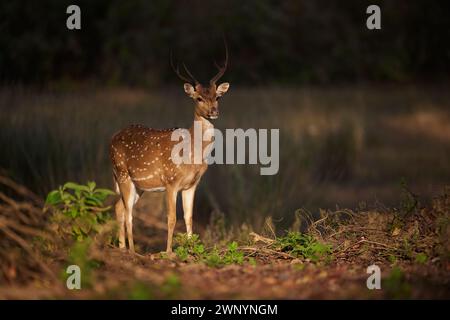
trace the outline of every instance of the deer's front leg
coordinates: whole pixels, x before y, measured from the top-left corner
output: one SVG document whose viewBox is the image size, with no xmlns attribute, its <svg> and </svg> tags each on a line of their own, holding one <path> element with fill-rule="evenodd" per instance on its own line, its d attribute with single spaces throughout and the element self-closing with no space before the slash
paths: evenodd
<svg viewBox="0 0 450 320">
<path fill-rule="evenodd" d="M 176 207 L 177 191 L 170 188 L 167 188 L 166 193 L 166 205 L 167 209 L 168 227 L 168 232 L 167 245 L 166 252 L 171 254 L 172 250 L 172 243 L 174 230 L 176 223 Z"/>
<path fill-rule="evenodd" d="M 185 190 L 182 191 L 182 200 L 183 204 L 184 218 L 186 226 L 187 233 L 189 237 L 192 236 L 192 223 L 193 213 L 194 199 L 196 187 L 196 184 L 189 189 Z"/>
</svg>

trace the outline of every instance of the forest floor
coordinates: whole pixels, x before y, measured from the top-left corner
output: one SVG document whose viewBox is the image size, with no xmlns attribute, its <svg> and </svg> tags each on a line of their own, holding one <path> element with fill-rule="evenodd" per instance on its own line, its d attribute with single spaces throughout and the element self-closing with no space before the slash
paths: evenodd
<svg viewBox="0 0 450 320">
<path fill-rule="evenodd" d="M 358 263 L 338 262 L 324 266 L 311 263 L 272 258 L 255 265 L 229 265 L 219 268 L 214 268 L 198 263 L 186 263 L 157 258 L 153 255 L 143 256 L 122 252 L 118 249 L 109 249 L 104 252 L 107 262 L 96 271 L 95 279 L 88 287 L 77 290 L 67 290 L 64 280 L 50 281 L 35 280 L 24 285 L 7 285 L 0 288 L 0 299 L 219 299 L 411 299 L 450 299 L 450 279 L 448 267 L 442 268 L 438 266 L 406 264 L 394 266 L 389 265 L 380 265 L 382 278 L 380 290 L 368 290 L 366 283 L 368 276 L 366 266 Z"/>
<path fill-rule="evenodd" d="M 363 210 L 356 212 L 350 210 L 324 211 L 319 219 L 309 221 L 304 231 L 292 230 L 284 235 L 259 234 L 247 230 L 247 240 L 229 239 L 203 242 L 196 236 L 189 238 L 182 234 L 177 235 L 174 254 L 169 256 L 163 253 L 134 253 L 118 248 L 116 244 L 107 239 L 113 229 L 107 228 L 86 241 L 68 243 L 58 229 L 43 218 L 42 200 L 7 178 L 1 177 L 0 182 L 18 193 L 16 198 L 1 192 L 0 225 L 2 240 L 0 247 L 1 260 L 0 299 L 400 299 L 450 299 L 450 264 L 449 260 L 450 222 L 450 195 L 448 190 L 435 198 L 430 206 L 421 207 L 412 193 L 401 209 Z M 77 264 L 81 270 L 81 290 L 69 290 L 67 286 L 67 265 Z M 369 289 L 367 283 L 374 285 L 375 270 L 368 267 L 374 265 L 380 267 L 380 289 Z M 46 236 L 39 230 L 43 224 L 48 224 Z"/>
</svg>

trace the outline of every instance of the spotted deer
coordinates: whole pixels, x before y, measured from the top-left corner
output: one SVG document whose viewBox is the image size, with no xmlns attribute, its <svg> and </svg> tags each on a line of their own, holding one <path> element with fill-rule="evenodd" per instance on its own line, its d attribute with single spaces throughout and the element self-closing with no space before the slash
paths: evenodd
<svg viewBox="0 0 450 320">
<path fill-rule="evenodd" d="M 172 149 L 179 141 L 172 141 L 171 136 L 175 129 L 154 129 L 139 125 L 132 125 L 115 134 L 110 145 L 110 155 L 113 166 L 113 174 L 116 190 L 120 197 L 115 206 L 117 220 L 119 225 L 119 248 L 125 248 L 125 227 L 126 227 L 129 249 L 134 253 L 133 228 L 133 207 L 145 191 L 166 191 L 167 223 L 168 227 L 166 252 L 172 253 L 172 241 L 176 220 L 176 204 L 178 191 L 182 191 L 182 201 L 185 223 L 188 236 L 192 235 L 192 225 L 194 198 L 196 188 L 208 165 L 203 159 L 199 165 L 192 161 L 190 165 L 185 163 L 175 164 L 171 156 Z M 184 92 L 195 101 L 194 123 L 200 123 L 203 132 L 208 129 L 213 129 L 213 125 L 210 121 L 219 117 L 218 99 L 227 92 L 230 86 L 227 82 L 216 85 L 217 81 L 224 75 L 228 62 L 228 51 L 225 45 L 225 61 L 222 66 L 216 65 L 218 72 L 210 81 L 208 86 L 204 86 L 199 83 L 184 64 L 183 65 L 187 77 L 181 73 L 179 67 L 175 68 L 171 57 L 172 67 L 179 78 L 184 81 Z M 191 158 L 195 153 L 195 148 L 202 148 L 201 155 L 210 142 L 203 142 L 199 145 L 194 143 L 194 139 L 191 139 Z M 189 130 L 192 138 L 194 135 L 194 124 Z"/>
</svg>

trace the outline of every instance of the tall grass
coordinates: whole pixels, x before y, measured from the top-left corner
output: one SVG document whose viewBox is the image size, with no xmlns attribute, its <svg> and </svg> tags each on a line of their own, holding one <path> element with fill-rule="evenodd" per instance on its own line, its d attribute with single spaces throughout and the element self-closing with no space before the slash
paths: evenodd
<svg viewBox="0 0 450 320">
<path fill-rule="evenodd" d="M 355 206 L 361 201 L 381 201 L 391 203 L 396 201 L 399 186 L 402 178 L 425 197 L 450 182 L 450 142 L 448 128 L 450 124 L 450 94 L 433 87 L 418 93 L 417 87 L 379 88 L 350 87 L 338 88 L 231 88 L 229 93 L 221 102 L 221 118 L 215 123 L 218 128 L 280 128 L 280 170 L 276 176 L 259 176 L 259 166 L 241 165 L 214 165 L 209 168 L 197 192 L 196 213 L 205 224 L 212 210 L 223 211 L 229 223 L 238 224 L 246 222 L 257 228 L 262 225 L 266 216 L 272 216 L 282 226 L 288 226 L 294 218 L 294 210 L 300 207 L 315 210 L 320 207 Z M 4 88 L 0 90 L 0 167 L 14 178 L 42 195 L 69 180 L 81 182 L 94 179 L 100 186 L 112 186 L 111 167 L 108 155 L 109 140 L 113 133 L 131 123 L 142 123 L 152 127 L 182 127 L 191 125 L 193 109 L 192 103 L 183 93 L 181 87 L 149 92 L 135 89 L 96 89 L 58 92 L 40 91 L 24 88 Z M 428 115 L 424 124 L 421 118 L 424 112 Z"/>
</svg>

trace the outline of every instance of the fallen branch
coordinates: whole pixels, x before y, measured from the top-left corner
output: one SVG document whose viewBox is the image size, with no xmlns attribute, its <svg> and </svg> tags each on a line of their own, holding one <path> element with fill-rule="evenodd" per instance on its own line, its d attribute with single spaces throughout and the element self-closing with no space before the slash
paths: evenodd
<svg viewBox="0 0 450 320">
<path fill-rule="evenodd" d="M 15 182 L 11 179 L 7 177 L 3 176 L 0 175 L 0 184 L 1 184 L 11 189 L 17 193 L 18 194 L 33 201 L 40 207 L 44 206 L 44 201 L 38 196 L 34 193 L 25 187 Z"/>
<path fill-rule="evenodd" d="M 260 235 L 254 232 L 250 232 L 249 234 L 253 239 L 253 241 L 254 243 L 261 242 L 268 244 L 272 244 L 276 241 L 273 239 L 271 239 Z"/>
<path fill-rule="evenodd" d="M 274 250 L 266 248 L 251 247 L 247 246 L 242 246 L 244 247 L 240 247 L 237 249 L 244 251 L 250 251 L 255 253 L 256 254 L 264 254 L 267 256 L 277 256 L 282 257 L 288 259 L 294 259 L 298 258 L 294 256 L 287 253 Z"/>
<path fill-rule="evenodd" d="M 45 265 L 39 257 L 35 253 L 29 244 L 22 238 L 11 230 L 7 228 L 2 228 L 1 231 L 3 231 L 10 239 L 14 241 L 22 247 L 33 259 L 45 273 L 53 279 L 55 280 L 57 279 L 53 272 L 49 269 L 47 265 Z"/>
</svg>

